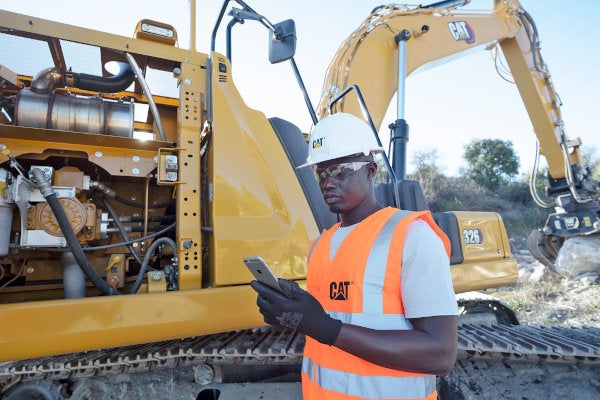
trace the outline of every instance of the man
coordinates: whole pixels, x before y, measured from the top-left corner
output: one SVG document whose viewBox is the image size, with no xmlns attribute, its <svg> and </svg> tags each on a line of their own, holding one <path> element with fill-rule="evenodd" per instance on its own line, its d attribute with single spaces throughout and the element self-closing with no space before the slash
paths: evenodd
<svg viewBox="0 0 600 400">
<path fill-rule="evenodd" d="M 305 400 L 339 399 L 437 399 L 435 375 L 445 375 L 452 369 L 457 353 L 457 308 L 449 268 L 449 241 L 435 224 L 429 212 L 409 212 L 389 207 L 383 208 L 377 203 L 373 188 L 377 167 L 372 155 L 384 150 L 377 145 L 372 131 L 365 122 L 350 114 L 338 113 L 325 118 L 316 125 L 311 135 L 306 166 L 313 167 L 324 198 L 331 211 L 339 214 L 341 222 L 326 230 L 312 244 L 308 255 L 307 292 L 291 281 L 279 279 L 283 294 L 255 281 L 250 284 L 259 294 L 257 302 L 266 323 L 297 329 L 306 336 L 302 374 L 303 395 Z"/>
</svg>

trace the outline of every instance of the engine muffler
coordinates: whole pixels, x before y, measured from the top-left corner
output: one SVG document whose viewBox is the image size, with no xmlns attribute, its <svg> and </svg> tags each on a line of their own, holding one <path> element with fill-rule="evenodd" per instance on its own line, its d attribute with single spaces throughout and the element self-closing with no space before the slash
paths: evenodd
<svg viewBox="0 0 600 400">
<path fill-rule="evenodd" d="M 18 92 L 15 109 L 15 124 L 21 126 L 111 135 L 125 137 L 132 137 L 134 126 L 134 104 L 121 102 L 109 101 L 94 97 L 90 98 L 78 97 L 71 95 L 63 95 L 51 93 L 37 93 L 25 89 Z"/>
</svg>

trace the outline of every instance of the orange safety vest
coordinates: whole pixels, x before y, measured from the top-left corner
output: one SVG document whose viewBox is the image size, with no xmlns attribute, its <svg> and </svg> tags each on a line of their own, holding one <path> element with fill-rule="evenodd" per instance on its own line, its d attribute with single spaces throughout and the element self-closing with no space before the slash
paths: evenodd
<svg viewBox="0 0 600 400">
<path fill-rule="evenodd" d="M 334 258 L 330 259 L 330 244 L 333 234 L 340 225 L 339 223 L 324 232 L 313 244 L 309 253 L 307 280 L 308 291 L 320 302 L 328 314 L 342 322 L 377 329 L 394 330 L 413 329 L 405 317 L 401 293 L 401 275 L 402 253 L 406 231 L 410 223 L 418 218 L 424 220 L 443 241 L 448 255 L 450 251 L 450 241 L 436 224 L 428 211 L 413 212 L 387 207 L 371 215 L 354 228 L 344 240 Z M 435 376 L 395 370 L 376 365 L 332 346 L 324 345 L 307 336 L 302 369 L 302 388 L 304 400 L 411 399 L 437 399 Z"/>
</svg>

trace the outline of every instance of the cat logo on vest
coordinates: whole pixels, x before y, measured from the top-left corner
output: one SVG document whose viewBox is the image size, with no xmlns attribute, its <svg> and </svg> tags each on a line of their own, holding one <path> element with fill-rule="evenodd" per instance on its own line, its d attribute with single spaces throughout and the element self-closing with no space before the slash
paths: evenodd
<svg viewBox="0 0 600 400">
<path fill-rule="evenodd" d="M 330 300 L 348 300 L 349 296 L 349 287 L 352 282 L 348 281 L 334 282 L 330 282 Z"/>
</svg>

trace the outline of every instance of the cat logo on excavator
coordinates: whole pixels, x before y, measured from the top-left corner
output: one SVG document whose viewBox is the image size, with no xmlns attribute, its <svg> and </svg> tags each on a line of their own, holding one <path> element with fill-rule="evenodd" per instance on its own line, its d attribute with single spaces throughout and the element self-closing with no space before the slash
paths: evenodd
<svg viewBox="0 0 600 400">
<path fill-rule="evenodd" d="M 453 37 L 456 41 L 463 40 L 467 43 L 471 44 L 475 42 L 475 36 L 473 31 L 469 24 L 465 21 L 456 21 L 448 23 L 449 28 L 451 33 Z"/>
</svg>

